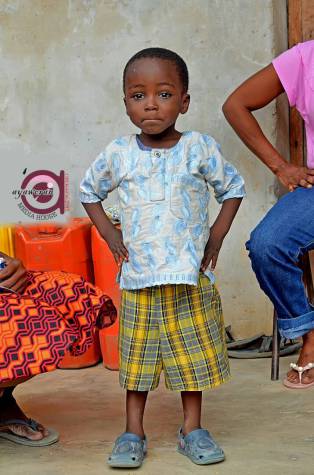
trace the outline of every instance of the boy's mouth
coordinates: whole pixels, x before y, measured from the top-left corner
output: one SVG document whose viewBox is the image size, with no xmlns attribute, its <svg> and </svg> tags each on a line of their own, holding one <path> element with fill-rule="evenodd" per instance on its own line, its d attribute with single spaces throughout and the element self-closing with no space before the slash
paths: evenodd
<svg viewBox="0 0 314 475">
<path fill-rule="evenodd" d="M 162 120 L 163 119 L 155 118 L 144 118 L 146 119 L 142 119 L 142 123 L 147 122 L 152 123 L 161 122 Z"/>
</svg>

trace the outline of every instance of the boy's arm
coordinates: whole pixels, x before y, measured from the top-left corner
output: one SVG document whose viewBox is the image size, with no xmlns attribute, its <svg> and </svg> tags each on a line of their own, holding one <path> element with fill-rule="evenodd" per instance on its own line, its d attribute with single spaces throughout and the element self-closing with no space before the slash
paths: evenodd
<svg viewBox="0 0 314 475">
<path fill-rule="evenodd" d="M 102 237 L 105 239 L 117 263 L 120 264 L 124 260 L 128 260 L 128 253 L 123 243 L 122 232 L 113 225 L 104 211 L 101 203 L 108 195 L 108 193 L 117 188 L 119 183 L 119 161 L 112 165 L 112 151 L 108 146 L 107 149 L 99 155 L 89 168 L 80 184 L 80 198 L 83 206 Z M 115 173 L 112 172 L 115 168 Z"/>
<path fill-rule="evenodd" d="M 209 264 L 211 264 L 210 269 L 213 270 L 215 269 L 218 257 L 223 241 L 229 230 L 243 198 L 231 198 L 225 200 L 222 205 L 221 209 L 214 223 L 211 227 L 210 231 L 210 235 L 205 248 L 204 255 L 201 265 L 201 271 L 204 272 L 207 268 Z"/>
<path fill-rule="evenodd" d="M 217 262 L 218 255 L 224 239 L 229 230 L 243 198 L 245 194 L 244 180 L 235 167 L 222 156 L 219 146 L 212 137 L 204 136 L 208 149 L 206 155 L 208 158 L 202 161 L 201 168 L 204 172 L 204 177 L 208 184 L 213 187 L 216 199 L 222 206 L 218 215 L 213 225 L 211 226 L 210 235 L 204 251 L 204 256 L 201 265 L 201 271 L 205 271 L 210 263 L 213 271 Z"/>
<path fill-rule="evenodd" d="M 94 225 L 95 225 L 100 234 L 106 241 L 114 257 L 117 264 L 120 265 L 124 260 L 128 261 L 128 252 L 123 243 L 123 238 L 121 230 L 115 227 L 107 216 L 103 209 L 101 202 L 87 203 L 82 202 L 82 204 Z"/>
</svg>

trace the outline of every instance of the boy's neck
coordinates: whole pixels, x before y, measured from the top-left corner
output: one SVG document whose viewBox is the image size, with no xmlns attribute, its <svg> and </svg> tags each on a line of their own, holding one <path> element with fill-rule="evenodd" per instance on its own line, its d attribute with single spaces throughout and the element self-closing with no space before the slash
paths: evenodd
<svg viewBox="0 0 314 475">
<path fill-rule="evenodd" d="M 168 129 L 160 134 L 150 135 L 146 134 L 142 131 L 139 135 L 139 139 L 145 146 L 153 148 L 170 148 L 176 145 L 183 134 L 172 128 L 172 130 Z"/>
</svg>

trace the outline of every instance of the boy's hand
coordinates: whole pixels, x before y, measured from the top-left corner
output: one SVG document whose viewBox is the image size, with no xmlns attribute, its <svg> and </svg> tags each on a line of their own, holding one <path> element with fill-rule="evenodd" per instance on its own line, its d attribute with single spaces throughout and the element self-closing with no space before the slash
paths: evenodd
<svg viewBox="0 0 314 475">
<path fill-rule="evenodd" d="M 207 268 L 210 263 L 210 270 L 212 271 L 215 269 L 219 253 L 223 242 L 224 236 L 215 233 L 211 233 L 204 250 L 204 257 L 203 257 L 200 270 L 204 272 Z"/>
<path fill-rule="evenodd" d="M 122 261 L 128 261 L 128 252 L 124 245 L 122 233 L 120 229 L 116 228 L 112 223 L 104 211 L 100 201 L 93 203 L 82 203 L 85 209 L 91 220 L 94 224 L 102 237 L 107 243 L 113 255 L 116 262 L 119 266 L 124 262 Z"/>
<path fill-rule="evenodd" d="M 122 261 L 128 261 L 129 255 L 128 257 L 128 252 L 123 243 L 123 238 L 121 230 L 116 228 L 117 227 L 112 226 L 112 228 L 108 229 L 105 236 L 105 239 L 113 255 L 116 262 L 119 266 L 124 262 Z"/>
<path fill-rule="evenodd" d="M 215 269 L 218 257 L 223 241 L 229 230 L 231 226 L 233 220 L 241 203 L 242 198 L 229 198 L 224 201 L 222 205 L 221 209 L 214 223 L 211 227 L 210 231 L 210 235 L 204 250 L 204 257 L 203 257 L 200 269 L 203 273 L 207 268 L 210 263 L 211 264 L 210 268 L 212 271 Z"/>
</svg>

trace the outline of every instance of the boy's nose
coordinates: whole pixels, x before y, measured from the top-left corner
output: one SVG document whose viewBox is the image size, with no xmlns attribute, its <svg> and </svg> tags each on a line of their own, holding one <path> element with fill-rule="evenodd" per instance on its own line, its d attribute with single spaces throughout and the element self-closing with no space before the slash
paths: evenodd
<svg viewBox="0 0 314 475">
<path fill-rule="evenodd" d="M 145 110 L 149 111 L 153 110 L 157 110 L 158 108 L 158 106 L 154 100 L 155 99 L 148 99 L 145 105 Z"/>
</svg>

